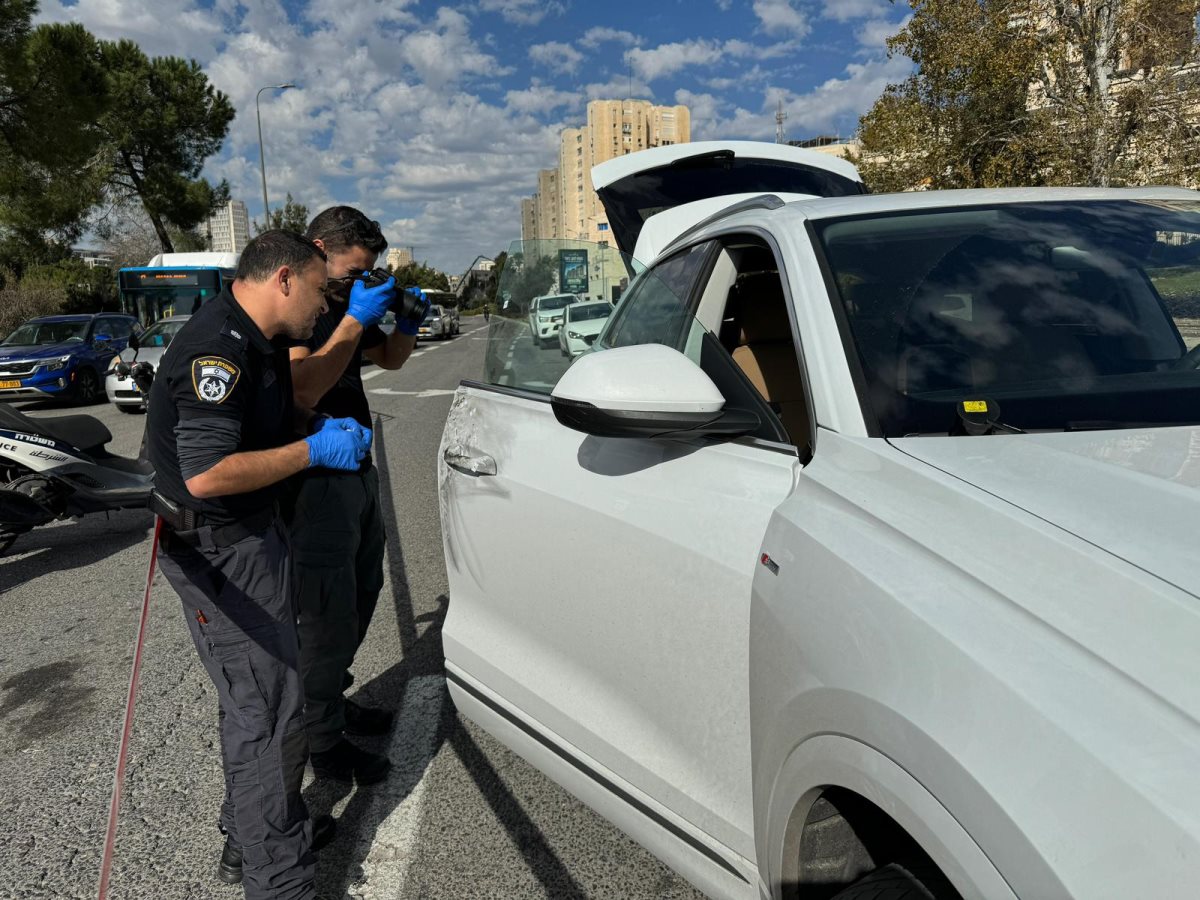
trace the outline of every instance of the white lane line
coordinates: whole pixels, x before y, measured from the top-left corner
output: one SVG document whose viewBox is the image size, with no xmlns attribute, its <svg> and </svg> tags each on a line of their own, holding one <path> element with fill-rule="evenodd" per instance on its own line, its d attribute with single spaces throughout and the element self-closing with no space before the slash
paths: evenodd
<svg viewBox="0 0 1200 900">
<path fill-rule="evenodd" d="M 413 678 L 407 685 L 388 751 L 393 767 L 387 780 L 372 788 L 370 805 L 363 815 L 361 833 L 375 836 L 372 842 L 361 841 L 353 856 L 358 857 L 365 851 L 362 882 L 349 888 L 350 896 L 362 900 L 390 900 L 402 896 L 419 835 L 427 791 L 426 772 L 438 750 L 438 729 L 446 691 L 443 677 L 435 675 Z"/>
<path fill-rule="evenodd" d="M 387 370 L 382 368 L 374 368 L 360 375 L 362 381 L 367 381 L 382 374 Z"/>
</svg>

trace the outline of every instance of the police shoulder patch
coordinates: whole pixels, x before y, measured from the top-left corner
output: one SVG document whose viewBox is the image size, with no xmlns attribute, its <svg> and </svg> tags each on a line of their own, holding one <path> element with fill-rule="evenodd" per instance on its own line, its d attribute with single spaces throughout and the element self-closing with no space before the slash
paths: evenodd
<svg viewBox="0 0 1200 900">
<path fill-rule="evenodd" d="M 240 377 L 241 368 L 228 360 L 214 355 L 195 358 L 192 363 L 192 380 L 195 393 L 200 400 L 219 404 L 224 402 L 233 391 Z"/>
</svg>

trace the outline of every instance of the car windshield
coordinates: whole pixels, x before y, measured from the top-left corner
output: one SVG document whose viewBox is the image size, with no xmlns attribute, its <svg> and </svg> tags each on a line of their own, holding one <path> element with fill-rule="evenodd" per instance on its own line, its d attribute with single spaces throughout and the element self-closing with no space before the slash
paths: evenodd
<svg viewBox="0 0 1200 900">
<path fill-rule="evenodd" d="M 71 342 L 81 342 L 85 339 L 89 325 L 89 321 L 58 321 L 56 322 L 29 322 L 19 327 L 4 340 L 3 345 L 43 346 Z"/>
<path fill-rule="evenodd" d="M 612 313 L 612 306 L 606 303 L 592 303 L 568 307 L 567 315 L 568 319 L 572 323 L 587 320 L 605 319 Z"/>
<path fill-rule="evenodd" d="M 433 318 L 442 316 L 442 311 L 440 307 L 435 306 L 431 306 L 427 311 L 423 320 L 425 322 L 430 322 Z"/>
<path fill-rule="evenodd" d="M 1004 424 L 1024 430 L 1068 430 L 1198 423 L 1200 413 L 1200 201 L 1127 201 L 1016 204 L 884 214 L 815 222 L 846 331 L 862 369 L 867 414 L 876 420 L 884 436 L 955 433 L 959 403 L 975 398 L 996 400 Z"/>
<path fill-rule="evenodd" d="M 160 321 L 149 328 L 138 337 L 139 347 L 146 348 L 154 347 L 159 348 L 165 348 L 169 346 L 171 341 L 184 325 L 186 321 Z"/>
<path fill-rule="evenodd" d="M 576 301 L 576 297 L 568 295 L 569 296 L 552 296 L 544 297 L 539 299 L 537 308 L 539 313 L 554 310 L 560 310 Z"/>
</svg>

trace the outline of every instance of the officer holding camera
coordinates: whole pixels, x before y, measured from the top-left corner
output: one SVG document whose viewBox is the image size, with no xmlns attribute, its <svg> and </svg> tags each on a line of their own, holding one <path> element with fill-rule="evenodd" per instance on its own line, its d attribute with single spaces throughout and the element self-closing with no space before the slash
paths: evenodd
<svg viewBox="0 0 1200 900">
<path fill-rule="evenodd" d="M 300 626 L 301 665 L 307 704 L 305 714 L 313 768 L 318 776 L 363 785 L 382 781 L 391 766 L 386 757 L 362 749 L 345 735 L 383 735 L 392 727 L 392 712 L 361 706 L 343 696 L 352 681 L 349 669 L 370 624 L 383 583 L 385 528 L 380 509 L 378 475 L 369 456 L 353 471 L 317 467 L 300 475 L 291 527 Z M 399 369 L 414 349 L 418 324 L 429 303 L 418 289 L 396 292 L 394 278 L 374 288 L 356 275 L 373 268 L 386 243 L 378 224 L 353 207 L 337 206 L 317 214 L 305 233 L 327 256 L 329 309 L 320 316 L 311 339 L 290 351 L 296 403 L 335 418 L 349 418 L 366 428 L 372 423 L 360 373 L 363 356 L 385 369 Z M 402 306 L 409 315 L 397 315 L 395 332 L 386 335 L 377 325 L 391 306 Z"/>
<path fill-rule="evenodd" d="M 315 849 L 332 835 L 332 819 L 310 824 L 301 791 L 307 744 L 289 541 L 279 517 L 278 490 L 283 480 L 308 469 L 357 471 L 370 449 L 372 432 L 353 418 L 318 417 L 295 406 L 287 342 L 310 339 L 319 316 L 325 311 L 326 259 L 319 246 L 297 234 L 270 230 L 249 243 L 241 255 L 233 286 L 200 307 L 171 343 L 153 385 L 148 409 L 147 451 L 156 472 L 152 509 L 163 518 L 161 569 L 180 597 L 192 640 L 218 694 L 221 747 L 226 789 L 219 822 L 227 838 L 217 875 L 226 882 L 243 881 L 248 900 L 310 900 L 314 895 Z"/>
</svg>

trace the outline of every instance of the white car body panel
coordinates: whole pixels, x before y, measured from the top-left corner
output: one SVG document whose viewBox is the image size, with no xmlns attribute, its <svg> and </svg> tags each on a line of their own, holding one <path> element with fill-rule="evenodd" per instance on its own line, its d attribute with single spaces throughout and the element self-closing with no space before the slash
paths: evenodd
<svg viewBox="0 0 1200 900">
<path fill-rule="evenodd" d="M 744 193 L 719 196 L 686 204 L 658 213 L 646 220 L 639 234 L 633 258 L 646 265 L 652 264 L 667 247 L 686 231 L 706 219 L 737 204 L 763 195 L 760 193 Z M 775 193 L 775 197 L 787 203 L 806 199 L 815 199 L 811 194 Z"/>
<path fill-rule="evenodd" d="M 564 322 L 564 326 L 560 331 L 560 349 L 566 354 L 573 357 L 581 354 L 588 349 L 607 323 L 607 318 L 598 318 L 573 322 L 569 321 Z M 584 336 L 582 337 L 571 337 L 570 332 Z M 591 341 L 587 340 L 589 336 Z"/>
<path fill-rule="evenodd" d="M 559 426 L 547 402 L 464 389 L 457 394 L 442 445 L 493 457 L 498 475 L 467 479 L 441 463 L 444 529 L 452 601 L 444 630 L 448 659 L 554 733 L 740 855 L 753 856 L 749 774 L 749 719 L 745 700 L 750 584 L 769 514 L 792 488 L 796 455 L 728 443 L 690 452 L 657 442 L 591 438 Z M 513 566 L 523 547 L 536 545 L 576 573 L 569 590 L 542 567 Z M 622 547 L 622 565 L 598 565 L 605 547 Z M 662 665 L 662 659 L 706 660 L 700 681 L 694 665 Z M 706 760 L 693 755 L 698 744 L 708 748 Z M 665 471 L 671 472 L 669 492 L 661 490 Z M 720 503 L 709 506 L 699 499 L 716 495 Z M 541 600 L 549 595 L 557 599 L 549 610 Z M 562 485 L 554 494 L 540 484 Z M 517 508 L 522 528 L 512 527 Z M 684 570 L 694 582 L 677 577 Z"/>
<path fill-rule="evenodd" d="M 954 815 L 1021 897 L 1179 896 L 1181 873 L 1200 871 L 1200 778 L 1193 762 L 1200 750 L 1200 729 L 1190 713 L 1200 692 L 1196 677 L 1197 599 L 1052 524 L 874 439 L 853 439 L 825 432 L 822 447 L 773 521 L 763 547 L 781 564 L 779 578 L 758 572 L 752 616 L 750 689 L 755 747 L 756 810 L 794 805 L 794 795 L 773 796 L 787 759 L 808 741 L 822 734 L 850 735 L 900 766 Z M 1181 677 L 1165 697 L 1150 693 L 1129 670 L 1122 641 L 1168 658 Z M 853 609 L 841 642 L 817 643 L 805 638 L 815 623 L 840 609 Z M 780 815 L 761 823 L 759 861 L 778 860 Z M 979 439 L 946 438 L 926 441 L 980 443 Z M 977 718 L 946 714 L 976 708 Z M 764 874 L 770 884 L 782 877 L 773 869 Z M 920 646 L 921 655 L 892 651 Z M 955 884 L 965 895 L 973 882 Z"/>
<path fill-rule="evenodd" d="M 589 437 L 560 425 L 545 398 L 468 384 L 459 389 L 447 423 L 438 470 L 451 601 L 443 633 L 452 694 L 462 710 L 614 822 L 712 897 L 780 896 L 797 869 L 798 825 L 824 786 L 837 785 L 868 798 L 918 841 L 965 898 L 1048 900 L 1194 897 L 1200 865 L 1200 556 L 1192 527 L 1200 510 L 1200 427 L 969 437 L 871 438 L 807 222 L 830 216 L 1014 202 L 1123 199 L 1198 201 L 1200 195 L 1181 188 L 926 192 L 796 201 L 778 209 L 745 210 L 706 224 L 664 252 L 726 234 L 755 234 L 776 250 L 797 346 L 808 377 L 816 449 L 810 464 L 756 442 L 694 444 Z M 449 458 L 491 461 L 497 475 L 475 477 L 445 462 Z M 585 773 L 589 768 L 654 813 L 648 816 Z"/>
</svg>

